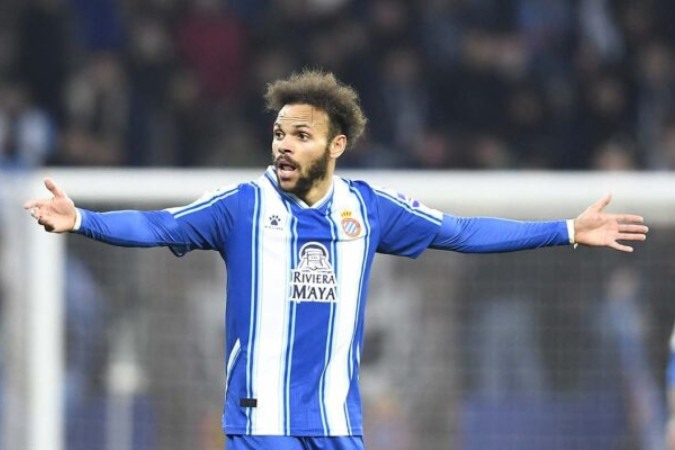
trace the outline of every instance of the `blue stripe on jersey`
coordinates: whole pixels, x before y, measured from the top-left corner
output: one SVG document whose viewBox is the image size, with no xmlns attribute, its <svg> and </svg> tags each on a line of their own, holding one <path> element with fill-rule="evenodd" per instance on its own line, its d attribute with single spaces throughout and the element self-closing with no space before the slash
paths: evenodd
<svg viewBox="0 0 675 450">
<path fill-rule="evenodd" d="M 323 301 L 304 301 L 294 302 L 296 309 L 295 334 L 293 354 L 290 368 L 293 372 L 292 380 L 306 379 L 306 383 L 291 383 L 289 394 L 291 404 L 291 430 L 313 430 L 320 429 L 325 435 L 325 413 L 322 402 L 320 384 L 323 374 L 325 353 L 324 344 L 327 340 L 331 313 L 331 308 Z M 298 259 L 293 267 L 298 267 L 301 260 L 300 252 L 305 244 L 316 242 L 325 244 L 330 238 L 330 234 L 326 228 L 324 215 L 316 209 L 304 209 L 292 203 L 293 213 L 298 220 L 295 234 L 298 238 L 295 250 Z M 332 255 L 327 256 L 331 262 Z"/>
<path fill-rule="evenodd" d="M 423 210 L 415 208 L 401 198 L 396 196 L 389 192 L 375 188 L 373 188 L 373 192 L 380 197 L 387 199 L 393 202 L 402 207 L 409 212 L 420 217 L 425 218 L 434 223 L 440 225 L 442 221 L 442 218 L 439 218 L 427 213 Z"/>
<path fill-rule="evenodd" d="M 257 315 L 260 305 L 259 285 L 261 277 L 259 276 L 260 266 L 260 233 L 254 232 L 252 236 L 251 245 L 251 254 L 253 255 L 251 261 L 251 295 L 249 300 L 251 306 L 250 310 L 247 364 L 247 378 L 246 382 L 247 398 L 254 398 L 252 384 L 253 376 L 255 369 L 254 364 L 254 357 L 255 349 L 253 344 L 256 342 L 257 326 L 259 322 Z M 258 230 L 262 220 L 261 215 L 261 194 L 259 186 L 255 186 L 254 191 L 253 224 L 253 230 Z M 246 427 L 247 433 L 251 434 L 253 408 L 247 408 L 246 412 L 247 420 Z"/>
<path fill-rule="evenodd" d="M 179 218 L 191 213 L 193 213 L 211 206 L 217 202 L 239 192 L 238 186 L 225 192 L 217 192 L 205 199 L 200 199 L 193 203 L 184 207 L 176 208 L 169 208 L 167 211 L 171 212 L 175 218 Z"/>
</svg>

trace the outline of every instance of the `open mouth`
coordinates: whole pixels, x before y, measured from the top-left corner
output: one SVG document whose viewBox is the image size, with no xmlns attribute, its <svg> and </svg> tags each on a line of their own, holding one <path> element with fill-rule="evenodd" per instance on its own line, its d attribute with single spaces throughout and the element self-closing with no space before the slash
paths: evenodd
<svg viewBox="0 0 675 450">
<path fill-rule="evenodd" d="M 275 164 L 277 171 L 280 175 L 289 175 L 297 170 L 297 165 L 293 161 L 283 158 L 285 159 L 278 159 Z"/>
</svg>

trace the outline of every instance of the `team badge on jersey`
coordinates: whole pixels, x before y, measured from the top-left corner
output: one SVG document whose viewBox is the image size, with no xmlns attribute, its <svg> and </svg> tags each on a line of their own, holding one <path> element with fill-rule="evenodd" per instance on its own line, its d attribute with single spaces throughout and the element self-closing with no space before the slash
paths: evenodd
<svg viewBox="0 0 675 450">
<path fill-rule="evenodd" d="M 357 237 L 360 233 L 362 228 L 360 222 L 356 218 L 352 217 L 352 212 L 348 210 L 344 210 L 341 214 L 342 218 L 341 223 L 342 228 L 346 235 L 350 237 Z"/>
<path fill-rule="evenodd" d="M 328 252 L 324 246 L 317 242 L 310 242 L 302 246 L 299 253 L 300 260 L 296 269 L 291 271 L 290 296 L 290 301 L 301 302 L 335 302 L 337 299 L 337 292 L 336 277 L 332 266 L 328 257 Z"/>
</svg>

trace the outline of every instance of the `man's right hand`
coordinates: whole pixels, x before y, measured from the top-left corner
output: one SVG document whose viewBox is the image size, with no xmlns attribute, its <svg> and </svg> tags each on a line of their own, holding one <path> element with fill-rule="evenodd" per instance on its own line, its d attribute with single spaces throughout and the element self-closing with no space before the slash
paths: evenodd
<svg viewBox="0 0 675 450">
<path fill-rule="evenodd" d="M 32 217 L 36 219 L 39 224 L 44 227 L 46 231 L 58 233 L 68 232 L 73 230 L 76 222 L 77 213 L 74 203 L 57 185 L 52 179 L 46 178 L 44 181 L 45 186 L 54 196 L 50 199 L 40 199 L 30 200 L 24 203 L 23 207 L 30 212 Z"/>
</svg>

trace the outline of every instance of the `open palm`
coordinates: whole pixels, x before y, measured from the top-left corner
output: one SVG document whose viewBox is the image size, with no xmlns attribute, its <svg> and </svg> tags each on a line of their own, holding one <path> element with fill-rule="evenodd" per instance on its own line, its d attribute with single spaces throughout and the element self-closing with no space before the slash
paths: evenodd
<svg viewBox="0 0 675 450">
<path fill-rule="evenodd" d="M 620 251 L 629 252 L 634 251 L 631 246 L 622 243 L 619 241 L 644 241 L 649 228 L 643 224 L 645 220 L 641 216 L 629 214 L 612 214 L 602 211 L 611 202 L 611 194 L 607 195 L 583 211 L 574 221 L 575 229 L 575 242 L 582 245 L 593 246 L 607 246 Z"/>
<path fill-rule="evenodd" d="M 24 209 L 29 210 L 31 214 L 37 221 L 41 225 L 48 231 L 58 233 L 67 232 L 74 229 L 76 218 L 76 210 L 73 202 L 56 184 L 52 179 L 46 178 L 44 181 L 45 186 L 54 196 L 50 199 L 41 199 L 29 200 L 23 205 Z"/>
</svg>

